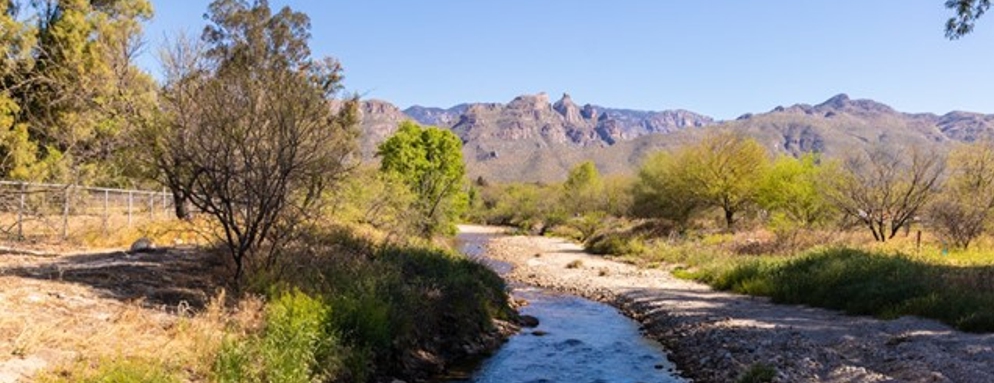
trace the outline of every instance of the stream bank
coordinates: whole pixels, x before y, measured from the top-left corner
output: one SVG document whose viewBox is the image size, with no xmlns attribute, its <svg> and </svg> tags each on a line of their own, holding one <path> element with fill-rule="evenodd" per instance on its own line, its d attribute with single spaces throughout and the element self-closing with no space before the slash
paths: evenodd
<svg viewBox="0 0 994 383">
<path fill-rule="evenodd" d="M 962 333 L 935 321 L 912 317 L 889 320 L 848 316 L 833 311 L 808 307 L 771 304 L 767 299 L 713 291 L 707 286 L 674 278 L 668 270 L 644 269 L 584 253 L 580 246 L 555 238 L 518 236 L 497 236 L 488 244 L 487 256 L 516 266 L 505 278 L 513 281 L 586 297 L 613 305 L 640 322 L 647 333 L 665 346 L 684 376 L 696 382 L 733 382 L 752 367 L 766 365 L 775 369 L 775 382 L 994 382 L 994 335 Z M 466 226 L 464 232 L 495 232 L 494 228 Z"/>
</svg>

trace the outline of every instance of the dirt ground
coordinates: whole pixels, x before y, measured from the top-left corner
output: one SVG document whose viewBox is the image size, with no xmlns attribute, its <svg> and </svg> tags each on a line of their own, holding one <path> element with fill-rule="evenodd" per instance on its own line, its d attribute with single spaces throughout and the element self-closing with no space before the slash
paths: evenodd
<svg viewBox="0 0 994 383">
<path fill-rule="evenodd" d="M 184 318 L 203 309 L 221 286 L 219 279 L 221 265 L 203 252 L 191 248 L 160 250 L 150 253 L 131 254 L 121 251 L 109 251 L 51 257 L 17 254 L 13 251 L 0 251 L 0 383 L 27 381 L 37 372 L 85 359 L 94 355 L 126 355 L 155 353 L 176 342 L 176 325 Z"/>
<path fill-rule="evenodd" d="M 642 323 L 647 335 L 658 340 L 669 349 L 683 376 L 698 382 L 733 382 L 746 370 L 759 363 L 773 366 L 777 371 L 776 382 L 994 382 L 994 335 L 962 333 L 935 321 L 912 317 L 905 317 L 888 321 L 865 317 L 852 317 L 828 310 L 799 306 L 771 304 L 767 299 L 713 291 L 708 286 L 674 278 L 666 269 L 644 269 L 584 253 L 580 246 L 557 238 L 517 236 L 499 236 L 491 242 L 488 252 L 490 257 L 512 263 L 516 267 L 509 277 L 517 281 L 576 294 L 612 304 Z M 494 228 L 466 226 L 463 231 L 496 232 Z"/>
</svg>

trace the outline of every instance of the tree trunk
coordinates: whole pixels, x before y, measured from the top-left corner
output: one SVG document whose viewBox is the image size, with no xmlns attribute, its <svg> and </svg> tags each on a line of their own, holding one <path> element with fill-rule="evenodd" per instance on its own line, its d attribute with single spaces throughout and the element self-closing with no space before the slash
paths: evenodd
<svg viewBox="0 0 994 383">
<path fill-rule="evenodd" d="M 726 227 L 729 232 L 733 231 L 734 218 L 734 214 L 735 214 L 734 210 L 728 209 L 724 209 L 726 223 Z"/>
<path fill-rule="evenodd" d="M 177 218 L 183 220 L 190 220 L 192 217 L 189 207 L 186 195 L 182 192 L 177 190 L 172 190 L 173 199 L 174 203 L 174 211 Z"/>
</svg>

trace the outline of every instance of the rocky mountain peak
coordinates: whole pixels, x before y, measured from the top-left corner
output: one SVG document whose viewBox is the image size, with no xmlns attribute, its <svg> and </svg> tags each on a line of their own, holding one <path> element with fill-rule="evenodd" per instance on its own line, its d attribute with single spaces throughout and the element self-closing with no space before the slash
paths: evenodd
<svg viewBox="0 0 994 383">
<path fill-rule="evenodd" d="M 584 119 L 579 108 L 572 100 L 568 93 L 564 93 L 561 99 L 553 105 L 553 109 L 561 115 L 562 115 L 566 122 L 570 124 L 580 124 Z"/>
<path fill-rule="evenodd" d="M 548 109 L 551 107 L 548 95 L 544 91 L 535 95 L 521 95 L 512 100 L 507 106 L 513 109 L 526 109 L 539 110 Z"/>
<path fill-rule="evenodd" d="M 821 110 L 831 112 L 847 112 L 857 114 L 897 113 L 894 109 L 887 105 L 868 99 L 858 99 L 854 100 L 849 98 L 847 94 L 841 93 L 814 107 Z"/>
<path fill-rule="evenodd" d="M 360 108 L 363 114 L 367 114 L 381 115 L 386 114 L 395 115 L 401 113 L 399 108 L 388 102 L 381 100 L 371 99 L 362 102 Z"/>
<path fill-rule="evenodd" d="M 823 107 L 838 109 L 842 109 L 849 105 L 850 101 L 850 97 L 845 93 L 841 93 L 830 98 L 821 104 L 817 105 L 817 107 Z"/>
</svg>

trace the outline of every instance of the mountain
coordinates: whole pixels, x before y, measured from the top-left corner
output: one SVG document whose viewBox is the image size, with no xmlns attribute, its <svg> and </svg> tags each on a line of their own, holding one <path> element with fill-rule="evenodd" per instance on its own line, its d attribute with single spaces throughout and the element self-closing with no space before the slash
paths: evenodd
<svg viewBox="0 0 994 383">
<path fill-rule="evenodd" d="M 394 105 L 385 101 L 372 99 L 361 101 L 359 106 L 361 126 L 360 125 L 361 133 L 359 140 L 361 152 L 364 158 L 372 158 L 375 154 L 377 145 L 385 140 L 396 131 L 400 122 L 411 119 L 411 118 Z"/>
<path fill-rule="evenodd" d="M 470 104 L 461 104 L 450 108 L 445 109 L 434 107 L 413 106 L 403 110 L 403 113 L 420 124 L 434 126 L 450 127 L 456 123 L 461 115 L 468 109 Z"/>
<path fill-rule="evenodd" d="M 850 152 L 881 144 L 944 150 L 952 143 L 994 138 L 994 115 L 952 111 L 944 115 L 902 113 L 885 104 L 865 99 L 853 99 L 842 93 L 816 105 L 802 104 L 775 108 L 769 112 L 744 115 L 734 120 L 718 122 L 709 117 L 683 110 L 648 111 L 608 108 L 590 104 L 578 106 L 567 93 L 553 104 L 545 93 L 519 96 L 507 103 L 483 103 L 461 104 L 448 109 L 414 106 L 403 111 L 383 101 L 365 101 L 363 107 L 363 149 L 368 158 L 377 144 L 393 132 L 400 121 L 407 119 L 451 129 L 464 142 L 464 157 L 471 177 L 481 176 L 495 181 L 554 181 L 563 179 L 570 168 L 585 160 L 593 160 L 602 173 L 631 173 L 650 152 L 692 142 L 713 129 L 730 129 L 755 138 L 774 152 L 792 155 L 815 151 L 836 159 Z"/>
</svg>

